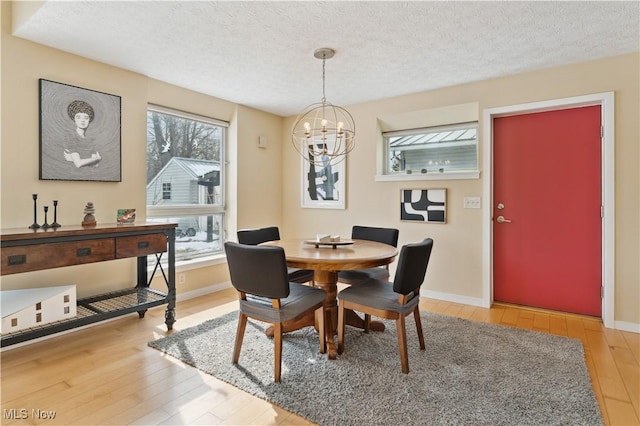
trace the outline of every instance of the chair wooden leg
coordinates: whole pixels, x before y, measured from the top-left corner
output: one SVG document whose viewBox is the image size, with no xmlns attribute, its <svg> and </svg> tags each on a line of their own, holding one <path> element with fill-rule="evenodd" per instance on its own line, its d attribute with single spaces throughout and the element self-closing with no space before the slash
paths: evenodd
<svg viewBox="0 0 640 426">
<path fill-rule="evenodd" d="M 409 374 L 408 357 L 406 334 L 405 319 L 404 315 L 400 315 L 396 322 L 397 333 L 398 337 L 398 342 L 401 362 L 402 372 L 406 374 Z"/>
<path fill-rule="evenodd" d="M 420 348 L 421 350 L 425 350 L 425 344 L 420 314 L 419 310 L 419 306 L 418 308 L 417 304 L 414 310 L 414 317 L 416 325 L 417 332 L 419 340 Z"/>
<path fill-rule="evenodd" d="M 282 343 L 282 323 L 275 323 L 274 326 L 274 382 L 280 382 L 281 374 Z"/>
<path fill-rule="evenodd" d="M 371 315 L 369 314 L 365 314 L 364 321 L 364 326 L 363 328 L 365 333 L 369 333 L 371 325 Z"/>
<path fill-rule="evenodd" d="M 237 364 L 239 359 L 240 351 L 242 344 L 247 322 L 247 316 L 240 312 L 239 316 L 236 336 L 233 355 L 232 362 L 233 364 Z"/>
<path fill-rule="evenodd" d="M 337 327 L 338 337 L 338 344 L 337 353 L 342 354 L 344 350 L 344 344 L 345 322 L 345 308 L 344 303 L 342 300 L 338 305 L 338 323 Z"/>
<path fill-rule="evenodd" d="M 317 326 L 318 324 L 318 330 L 320 349 L 320 353 L 326 353 L 326 336 L 325 332 L 326 316 L 326 311 L 323 304 L 323 306 L 315 311 L 316 321 Z"/>
</svg>

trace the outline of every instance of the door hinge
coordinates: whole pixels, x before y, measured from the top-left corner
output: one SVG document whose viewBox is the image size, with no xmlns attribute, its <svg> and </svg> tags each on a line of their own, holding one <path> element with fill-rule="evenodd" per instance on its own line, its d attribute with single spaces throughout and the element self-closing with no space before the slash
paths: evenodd
<svg viewBox="0 0 640 426">
<path fill-rule="evenodd" d="M 604 207 L 605 206 L 601 205 L 601 218 L 604 218 Z"/>
<path fill-rule="evenodd" d="M 601 299 L 604 299 L 604 288 L 601 284 Z"/>
<path fill-rule="evenodd" d="M 601 126 L 601 140 L 604 136 L 604 126 Z"/>
</svg>

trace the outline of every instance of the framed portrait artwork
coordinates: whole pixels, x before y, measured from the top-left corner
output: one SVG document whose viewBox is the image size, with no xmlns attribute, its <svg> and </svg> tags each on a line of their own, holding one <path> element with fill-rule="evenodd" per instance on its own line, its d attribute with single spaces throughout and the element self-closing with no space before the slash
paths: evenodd
<svg viewBox="0 0 640 426">
<path fill-rule="evenodd" d="M 39 93 L 40 97 L 40 156 L 39 179 L 46 180 L 87 181 L 121 182 L 121 97 L 113 95 L 56 82 L 40 79 Z"/>
<path fill-rule="evenodd" d="M 446 189 L 401 189 L 400 216 L 401 221 L 412 221 L 428 223 L 446 223 Z"/>
<path fill-rule="evenodd" d="M 302 182 L 301 183 L 301 207 L 306 208 L 345 209 L 345 195 L 346 161 L 344 159 L 336 164 L 332 164 L 328 158 L 314 160 L 310 154 L 310 162 L 301 157 Z M 320 144 L 317 148 L 321 148 Z"/>
</svg>

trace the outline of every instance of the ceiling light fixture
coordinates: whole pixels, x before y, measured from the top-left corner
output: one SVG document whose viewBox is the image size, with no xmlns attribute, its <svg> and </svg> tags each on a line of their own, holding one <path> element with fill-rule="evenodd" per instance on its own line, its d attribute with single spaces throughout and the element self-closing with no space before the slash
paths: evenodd
<svg viewBox="0 0 640 426">
<path fill-rule="evenodd" d="M 355 125 L 352 115 L 344 108 L 327 102 L 325 94 L 325 66 L 326 60 L 332 58 L 335 54 L 335 50 L 328 48 L 320 48 L 314 51 L 314 57 L 322 60 L 322 73 L 323 89 L 321 101 L 308 106 L 299 114 L 292 127 L 291 133 L 292 143 L 300 155 L 307 161 L 318 167 L 324 167 L 336 165 L 345 159 L 347 154 L 355 147 Z"/>
</svg>

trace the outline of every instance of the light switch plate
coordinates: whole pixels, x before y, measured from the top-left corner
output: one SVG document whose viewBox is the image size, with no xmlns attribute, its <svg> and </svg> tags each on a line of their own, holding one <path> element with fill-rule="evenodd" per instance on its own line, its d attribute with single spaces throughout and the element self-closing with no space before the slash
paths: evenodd
<svg viewBox="0 0 640 426">
<path fill-rule="evenodd" d="M 467 209 L 480 209 L 481 207 L 481 197 L 477 197 L 476 196 L 472 197 L 464 197 L 464 208 Z"/>
</svg>

